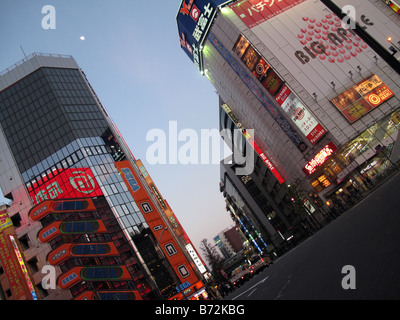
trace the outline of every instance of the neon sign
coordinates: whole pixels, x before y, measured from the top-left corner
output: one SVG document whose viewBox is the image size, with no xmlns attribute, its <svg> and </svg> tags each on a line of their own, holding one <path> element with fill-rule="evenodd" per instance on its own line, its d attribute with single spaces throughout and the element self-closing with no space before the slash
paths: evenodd
<svg viewBox="0 0 400 320">
<path fill-rule="evenodd" d="M 337 149 L 333 142 L 331 142 L 323 148 L 313 159 L 309 161 L 309 162 L 303 169 L 303 171 L 307 176 L 310 175 L 330 157 Z"/>
<path fill-rule="evenodd" d="M 100 189 L 90 168 L 72 168 L 70 169 L 66 169 L 51 179 L 47 181 L 47 179 L 42 179 L 28 188 L 28 191 L 35 205 L 36 205 L 46 200 L 55 199 L 80 198 L 85 197 L 94 197 L 102 195 L 101 189 Z"/>
<path fill-rule="evenodd" d="M 38 300 L 37 297 L 36 293 L 33 286 L 28 274 L 25 264 L 22 257 L 20 253 L 20 251 L 14 238 L 12 235 L 9 235 L 10 240 L 12 244 L 19 263 L 22 271 L 24 275 L 26 282 L 30 290 L 33 300 Z"/>
</svg>

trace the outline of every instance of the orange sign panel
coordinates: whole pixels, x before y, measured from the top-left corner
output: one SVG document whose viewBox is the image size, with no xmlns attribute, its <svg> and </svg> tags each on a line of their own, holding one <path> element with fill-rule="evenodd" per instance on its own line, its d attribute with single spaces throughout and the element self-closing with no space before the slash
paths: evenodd
<svg viewBox="0 0 400 320">
<path fill-rule="evenodd" d="M 143 186 L 128 160 L 118 162 L 114 163 L 130 192 L 133 198 L 139 207 L 155 238 L 159 243 L 168 260 L 182 283 L 187 283 L 191 284 L 196 283 L 198 279 L 185 256 L 181 251 L 174 239 L 169 229 L 166 229 L 162 218 L 156 207 Z M 163 208 L 168 206 L 163 201 L 164 205 Z"/>
</svg>

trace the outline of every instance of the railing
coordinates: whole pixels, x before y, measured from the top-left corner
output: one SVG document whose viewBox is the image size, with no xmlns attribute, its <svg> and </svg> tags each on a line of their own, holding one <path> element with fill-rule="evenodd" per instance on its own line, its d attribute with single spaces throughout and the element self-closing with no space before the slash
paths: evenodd
<svg viewBox="0 0 400 320">
<path fill-rule="evenodd" d="M 31 54 L 20 60 L 11 66 L 4 70 L 0 71 L 0 76 L 2 76 L 14 69 L 20 65 L 31 59 L 36 56 L 54 57 L 65 58 L 72 58 L 72 56 L 71 55 L 59 54 L 41 53 L 35 52 Z"/>
</svg>

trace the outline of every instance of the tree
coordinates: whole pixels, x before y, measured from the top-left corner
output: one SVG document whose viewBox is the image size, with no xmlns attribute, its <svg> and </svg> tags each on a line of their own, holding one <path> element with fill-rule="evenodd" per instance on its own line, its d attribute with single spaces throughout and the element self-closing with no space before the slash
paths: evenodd
<svg viewBox="0 0 400 320">
<path fill-rule="evenodd" d="M 201 242 L 200 248 L 203 252 L 204 256 L 211 268 L 214 279 L 217 283 L 225 282 L 226 279 L 225 279 L 221 273 L 221 269 L 223 269 L 223 264 L 224 260 L 219 254 L 215 246 L 213 246 L 209 243 L 207 239 L 203 239 Z"/>
</svg>

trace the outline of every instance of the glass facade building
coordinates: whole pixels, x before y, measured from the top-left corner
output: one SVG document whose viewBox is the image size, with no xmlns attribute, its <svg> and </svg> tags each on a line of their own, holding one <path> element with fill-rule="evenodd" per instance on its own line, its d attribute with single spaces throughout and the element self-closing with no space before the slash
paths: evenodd
<svg viewBox="0 0 400 320">
<path fill-rule="evenodd" d="M 33 54 L 0 74 L 0 122 L 1 126 L 0 143 L 1 147 L 0 186 L 6 198 L 12 201 L 8 213 L 13 221 L 18 221 L 15 231 L 40 299 L 161 299 L 182 298 L 182 289 L 189 298 L 203 287 L 200 274 L 192 266 L 191 259 L 185 248 L 188 242 L 176 233 L 136 164 L 136 160 L 123 140 L 82 71 L 71 56 Z M 43 267 L 52 265 L 56 272 L 57 285 L 43 286 Z M 149 226 L 147 213 L 151 210 L 157 214 L 159 221 L 158 229 Z M 170 239 L 167 247 L 161 240 L 162 233 Z M 136 197 L 140 188 L 142 193 L 142 198 Z M 141 203 L 144 196 L 146 201 L 146 206 Z"/>
</svg>

